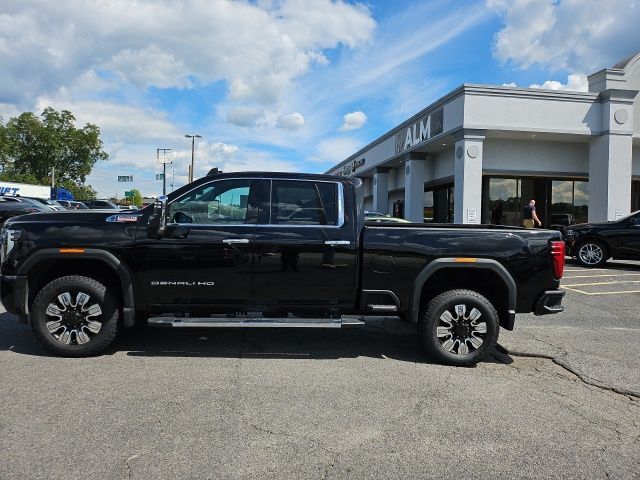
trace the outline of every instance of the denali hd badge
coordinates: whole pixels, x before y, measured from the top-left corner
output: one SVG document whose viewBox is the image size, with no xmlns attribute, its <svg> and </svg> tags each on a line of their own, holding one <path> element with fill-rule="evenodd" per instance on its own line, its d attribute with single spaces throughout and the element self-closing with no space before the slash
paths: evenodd
<svg viewBox="0 0 640 480">
<path fill-rule="evenodd" d="M 141 215 L 137 214 L 133 214 L 135 215 L 112 215 L 106 218 L 106 222 L 113 223 L 121 223 L 136 222 L 139 216 Z"/>
<path fill-rule="evenodd" d="M 216 284 L 212 281 L 151 281 L 151 286 L 213 286 Z"/>
</svg>

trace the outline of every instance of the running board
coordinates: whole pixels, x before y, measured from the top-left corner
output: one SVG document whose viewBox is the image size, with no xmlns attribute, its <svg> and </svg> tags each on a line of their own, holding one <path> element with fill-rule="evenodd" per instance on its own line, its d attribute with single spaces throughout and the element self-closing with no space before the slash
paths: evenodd
<svg viewBox="0 0 640 480">
<path fill-rule="evenodd" d="M 221 318 L 209 317 L 186 317 L 157 316 L 148 318 L 148 325 L 161 327 L 200 328 L 253 328 L 258 327 L 279 328 L 339 328 L 349 326 L 355 326 L 364 325 L 364 322 L 354 317 L 324 318 L 301 318 L 297 317 L 281 318 L 255 317 L 225 317 Z"/>
</svg>

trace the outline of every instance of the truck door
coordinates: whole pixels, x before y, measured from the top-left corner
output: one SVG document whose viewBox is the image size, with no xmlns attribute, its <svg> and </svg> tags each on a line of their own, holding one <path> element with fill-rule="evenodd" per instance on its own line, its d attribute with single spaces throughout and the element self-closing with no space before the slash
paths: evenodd
<svg viewBox="0 0 640 480">
<path fill-rule="evenodd" d="M 341 309 L 354 307 L 357 290 L 357 249 L 351 216 L 345 215 L 343 185 L 338 182 L 310 180 L 273 179 L 263 179 L 261 186 L 261 211 L 254 242 L 255 261 L 254 266 L 254 283 L 256 302 L 265 309 L 287 310 Z"/>
<path fill-rule="evenodd" d="M 149 305 L 187 305 L 243 307 L 253 301 L 251 250 L 257 222 L 259 179 L 241 178 L 215 180 L 199 186 L 168 204 L 168 225 L 161 239 L 141 239 L 136 246 L 136 259 L 139 281 Z"/>
</svg>

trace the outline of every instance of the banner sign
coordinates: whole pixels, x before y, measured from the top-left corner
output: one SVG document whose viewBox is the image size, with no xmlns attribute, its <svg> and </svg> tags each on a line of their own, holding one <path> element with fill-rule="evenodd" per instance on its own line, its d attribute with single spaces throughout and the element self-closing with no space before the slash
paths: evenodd
<svg viewBox="0 0 640 480">
<path fill-rule="evenodd" d="M 118 182 L 133 182 L 133 176 L 123 176 L 119 175 L 118 178 Z"/>
<path fill-rule="evenodd" d="M 164 174 L 162 173 L 160 173 L 155 175 L 157 182 L 158 180 L 160 181 L 164 179 Z"/>
<path fill-rule="evenodd" d="M 415 122 L 407 128 L 402 130 L 396 135 L 395 144 L 395 153 L 397 154 L 422 143 L 443 132 L 443 109 L 439 108 Z"/>
</svg>

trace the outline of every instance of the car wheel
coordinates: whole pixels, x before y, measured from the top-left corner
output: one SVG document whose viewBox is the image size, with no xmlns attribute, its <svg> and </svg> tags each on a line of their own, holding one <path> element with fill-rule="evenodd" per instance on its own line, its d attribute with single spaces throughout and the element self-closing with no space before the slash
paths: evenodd
<svg viewBox="0 0 640 480">
<path fill-rule="evenodd" d="M 105 285 L 91 278 L 80 276 L 66 276 L 55 279 L 43 287 L 34 300 L 31 311 L 31 326 L 38 339 L 46 348 L 55 353 L 64 356 L 77 357 L 94 355 L 104 350 L 114 341 L 118 329 L 119 303 Z"/>
<path fill-rule="evenodd" d="M 589 240 L 580 243 L 576 249 L 576 258 L 579 264 L 586 267 L 596 267 L 604 264 L 608 258 L 607 250 L 604 244 L 595 240 Z"/>
<path fill-rule="evenodd" d="M 418 326 L 419 334 L 423 345 L 432 358 L 443 363 L 459 366 L 470 366 L 480 361 L 493 351 L 497 343 L 499 331 L 499 319 L 498 314 L 493 306 L 485 297 L 474 291 L 463 289 L 444 292 L 432 299 L 428 304 L 425 312 Z"/>
</svg>

